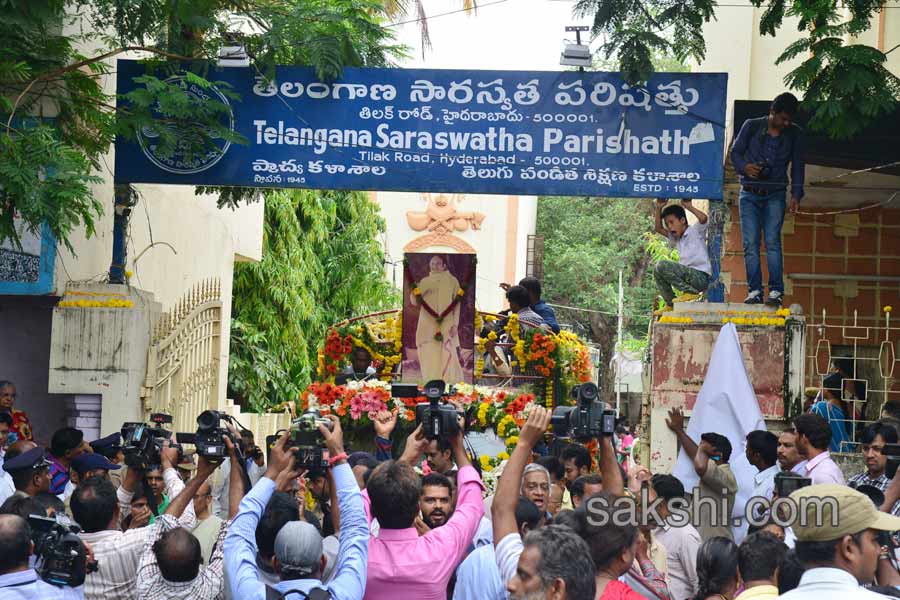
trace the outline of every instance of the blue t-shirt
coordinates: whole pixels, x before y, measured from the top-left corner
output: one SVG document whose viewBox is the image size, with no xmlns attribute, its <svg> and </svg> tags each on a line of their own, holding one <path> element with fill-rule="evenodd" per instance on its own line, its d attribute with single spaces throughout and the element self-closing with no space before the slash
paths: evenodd
<svg viewBox="0 0 900 600">
<path fill-rule="evenodd" d="M 842 442 L 852 442 L 847 427 L 847 418 L 842 409 L 831 404 L 825 400 L 820 400 L 813 405 L 810 412 L 819 415 L 828 421 L 832 432 L 832 436 L 831 443 L 829 447 L 829 452 L 838 452 L 842 451 Z M 849 451 L 850 447 L 844 447 L 843 451 Z"/>
</svg>

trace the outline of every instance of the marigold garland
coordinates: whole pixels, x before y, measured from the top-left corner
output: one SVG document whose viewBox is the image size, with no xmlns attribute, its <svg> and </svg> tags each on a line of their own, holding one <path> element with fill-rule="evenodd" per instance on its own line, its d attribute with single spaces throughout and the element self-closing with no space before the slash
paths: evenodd
<svg viewBox="0 0 900 600">
<path fill-rule="evenodd" d="M 330 382 L 316 382 L 309 385 L 301 395 L 297 409 L 302 411 L 312 407 L 319 409 L 324 414 L 333 414 L 339 417 L 343 426 L 349 430 L 368 425 L 380 411 L 397 409 L 399 422 L 411 428 L 415 421 L 415 404 L 425 401 L 424 397 L 414 398 L 392 398 L 390 383 L 376 380 L 364 381 L 351 381 L 344 385 L 336 385 Z M 474 430 L 495 430 L 498 436 L 505 439 L 517 436 L 531 409 L 539 404 L 532 393 L 464 384 L 458 384 L 455 388 L 457 393 L 450 399 L 465 408 L 476 406 Z"/>
<path fill-rule="evenodd" d="M 333 382 L 339 368 L 346 362 L 354 347 L 364 348 L 369 353 L 382 379 L 390 381 L 396 366 L 402 361 L 402 317 L 398 314 L 378 322 L 363 322 L 347 323 L 329 328 L 324 346 L 318 353 L 318 378 Z"/>
</svg>

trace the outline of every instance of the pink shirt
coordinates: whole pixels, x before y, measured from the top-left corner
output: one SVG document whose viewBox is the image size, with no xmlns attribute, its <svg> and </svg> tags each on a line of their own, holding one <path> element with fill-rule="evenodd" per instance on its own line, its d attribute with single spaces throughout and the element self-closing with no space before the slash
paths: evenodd
<svg viewBox="0 0 900 600">
<path fill-rule="evenodd" d="M 845 485 L 845 480 L 842 471 L 830 457 L 830 453 L 827 451 L 806 462 L 805 467 L 805 476 L 811 479 L 813 485 L 828 483 L 833 483 L 841 485 Z"/>
<path fill-rule="evenodd" d="M 475 469 L 468 465 L 459 470 L 457 477 L 459 491 L 456 509 L 447 523 L 420 537 L 415 528 L 399 529 L 380 529 L 378 537 L 370 537 L 369 544 L 365 600 L 398 600 L 402 599 L 431 600 L 446 600 L 449 580 L 470 546 L 484 512 L 482 497 L 483 485 Z M 363 497 L 366 513 L 371 522 L 371 508 L 368 493 L 364 490 Z"/>
</svg>

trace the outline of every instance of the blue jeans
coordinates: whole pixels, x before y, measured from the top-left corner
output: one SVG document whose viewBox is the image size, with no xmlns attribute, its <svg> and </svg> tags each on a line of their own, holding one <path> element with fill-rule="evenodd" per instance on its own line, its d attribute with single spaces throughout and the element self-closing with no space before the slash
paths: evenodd
<svg viewBox="0 0 900 600">
<path fill-rule="evenodd" d="M 766 196 L 760 196 L 741 189 L 739 197 L 740 217 L 745 267 L 748 287 L 748 291 L 762 291 L 760 253 L 760 237 L 764 237 L 766 249 L 766 259 L 768 270 L 768 288 L 770 292 L 776 290 L 783 293 L 784 289 L 783 278 L 783 265 L 781 235 L 785 212 L 786 191 L 774 192 Z"/>
</svg>

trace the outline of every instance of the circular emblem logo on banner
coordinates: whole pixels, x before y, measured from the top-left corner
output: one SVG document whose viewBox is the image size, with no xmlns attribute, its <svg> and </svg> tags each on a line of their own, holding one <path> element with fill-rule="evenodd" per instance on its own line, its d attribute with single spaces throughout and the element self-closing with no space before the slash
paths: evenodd
<svg viewBox="0 0 900 600">
<path fill-rule="evenodd" d="M 191 174 L 204 171 L 216 164 L 225 154 L 232 143 L 213 132 L 208 132 L 213 145 L 204 153 L 188 156 L 188 143 L 181 134 L 177 124 L 167 124 L 162 126 L 171 130 L 178 138 L 174 152 L 167 156 L 161 154 L 158 149 L 159 141 L 159 133 L 150 127 L 142 127 L 137 136 L 139 144 L 147 158 L 160 169 L 175 174 Z M 174 84 L 199 101 L 214 99 L 222 103 L 228 108 L 220 118 L 220 124 L 234 131 L 234 114 L 227 97 L 214 86 L 205 88 L 189 82 L 183 76 L 173 76 L 166 80 L 167 83 Z M 165 119 L 163 115 L 156 113 L 160 119 Z"/>
</svg>

